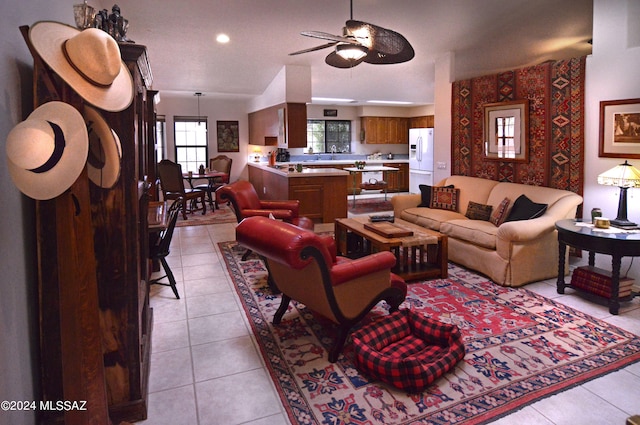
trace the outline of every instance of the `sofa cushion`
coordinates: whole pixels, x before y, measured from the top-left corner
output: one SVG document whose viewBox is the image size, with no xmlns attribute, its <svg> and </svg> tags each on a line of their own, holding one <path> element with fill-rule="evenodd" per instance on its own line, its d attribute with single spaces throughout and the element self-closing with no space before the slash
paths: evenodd
<svg viewBox="0 0 640 425">
<path fill-rule="evenodd" d="M 432 187 L 431 194 L 431 201 L 430 208 L 435 209 L 443 209 L 453 211 L 458 211 L 458 202 L 459 194 L 460 190 L 456 188 L 446 187 Z"/>
<path fill-rule="evenodd" d="M 413 208 L 408 208 L 402 211 L 400 215 L 400 218 L 406 221 L 437 231 L 440 229 L 441 223 L 451 220 L 460 219 L 465 219 L 464 215 L 454 211 L 419 207 L 415 207 Z"/>
<path fill-rule="evenodd" d="M 526 195 L 522 194 L 516 199 L 506 220 L 504 221 L 515 221 L 533 219 L 541 216 L 546 212 L 548 204 L 536 203 L 529 199 Z"/>
<path fill-rule="evenodd" d="M 468 219 L 477 220 L 489 221 L 491 214 L 492 210 L 492 206 L 478 203 L 471 201 L 469 201 L 465 215 Z"/>
<path fill-rule="evenodd" d="M 510 210 L 511 200 L 506 196 L 497 207 L 493 211 L 490 218 L 490 222 L 496 226 L 500 226 L 506 219 Z"/>
<path fill-rule="evenodd" d="M 465 219 L 452 220 L 442 223 L 440 227 L 440 232 L 447 235 L 450 238 L 466 241 L 472 244 L 495 250 L 496 248 L 496 236 L 499 229 L 488 221 L 475 220 L 471 220 Z"/>
</svg>

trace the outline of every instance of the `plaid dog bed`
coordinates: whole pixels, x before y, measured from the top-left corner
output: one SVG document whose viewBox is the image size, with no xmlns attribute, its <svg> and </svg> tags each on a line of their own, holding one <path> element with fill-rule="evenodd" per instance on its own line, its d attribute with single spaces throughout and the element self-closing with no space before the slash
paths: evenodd
<svg viewBox="0 0 640 425">
<path fill-rule="evenodd" d="M 407 309 L 403 309 L 386 316 L 361 328 L 352 335 L 355 357 L 354 361 L 358 370 L 364 374 L 409 392 L 420 392 L 438 378 L 453 368 L 465 355 L 465 351 L 460 332 L 457 326 L 442 323 Z"/>
</svg>

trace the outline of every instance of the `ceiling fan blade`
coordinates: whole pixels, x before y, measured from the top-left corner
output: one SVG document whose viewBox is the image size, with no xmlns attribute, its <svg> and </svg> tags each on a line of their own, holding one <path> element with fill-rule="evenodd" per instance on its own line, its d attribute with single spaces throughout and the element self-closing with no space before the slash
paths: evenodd
<svg viewBox="0 0 640 425">
<path fill-rule="evenodd" d="M 404 57 L 412 56 L 408 60 L 413 57 L 413 48 L 406 38 L 400 34 L 394 31 L 372 24 L 360 21 L 352 20 L 348 20 L 346 24 L 347 31 L 357 40 L 371 49 L 379 52 L 385 55 L 401 55 Z M 367 42 L 363 41 L 359 38 L 359 34 L 366 34 L 368 38 Z"/>
<path fill-rule="evenodd" d="M 322 45 L 321 45 L 314 47 L 290 53 L 288 54 L 292 56 L 315 51 L 335 46 L 338 42 L 333 42 Z"/>
<path fill-rule="evenodd" d="M 407 45 L 404 50 L 397 54 L 385 54 L 381 52 L 374 50 L 370 50 L 363 60 L 364 62 L 372 64 L 395 64 L 410 61 L 415 55 L 415 54 L 411 46 Z"/>
<path fill-rule="evenodd" d="M 300 34 L 305 36 L 322 39 L 328 40 L 336 42 L 340 42 L 354 44 L 359 44 L 359 42 L 353 39 L 354 38 L 339 36 L 323 32 L 315 31 L 304 31 L 300 33 Z"/>
<path fill-rule="evenodd" d="M 351 68 L 358 65 L 365 60 L 366 56 L 358 60 L 351 60 L 343 58 L 334 51 L 325 57 L 325 62 L 329 65 L 338 68 Z"/>
</svg>

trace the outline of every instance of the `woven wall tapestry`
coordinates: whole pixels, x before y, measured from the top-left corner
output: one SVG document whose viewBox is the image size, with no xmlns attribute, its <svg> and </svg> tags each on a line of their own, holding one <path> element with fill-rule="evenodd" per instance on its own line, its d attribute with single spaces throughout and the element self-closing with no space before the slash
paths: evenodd
<svg viewBox="0 0 640 425">
<path fill-rule="evenodd" d="M 583 193 L 584 170 L 584 101 L 585 57 L 546 62 L 539 65 L 471 79 L 453 82 L 452 92 L 452 174 L 480 177 L 493 180 L 528 184 L 569 190 L 579 194 Z M 483 136 L 484 104 L 516 100 L 529 99 L 529 161 L 525 163 L 487 160 L 483 158 Z"/>
</svg>

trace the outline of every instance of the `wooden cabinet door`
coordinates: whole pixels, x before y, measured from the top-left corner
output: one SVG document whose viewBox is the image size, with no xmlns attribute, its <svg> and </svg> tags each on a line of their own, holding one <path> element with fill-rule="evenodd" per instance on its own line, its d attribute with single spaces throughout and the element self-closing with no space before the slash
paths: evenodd
<svg viewBox="0 0 640 425">
<path fill-rule="evenodd" d="M 428 116 L 424 116 L 414 117 L 410 118 L 410 128 L 433 128 L 434 126 L 434 118 L 433 114 Z"/>
<path fill-rule="evenodd" d="M 376 144 L 385 144 L 389 142 L 387 142 L 388 136 L 388 122 L 386 117 L 377 117 L 376 120 L 376 131 L 377 139 Z"/>
<path fill-rule="evenodd" d="M 395 143 L 404 145 L 408 144 L 409 136 L 409 119 L 405 118 L 398 118 L 397 134 L 397 138 Z"/>
<path fill-rule="evenodd" d="M 375 117 L 361 117 L 361 126 L 364 131 L 364 142 L 369 144 L 373 144 L 378 143 L 378 119 Z"/>
</svg>

